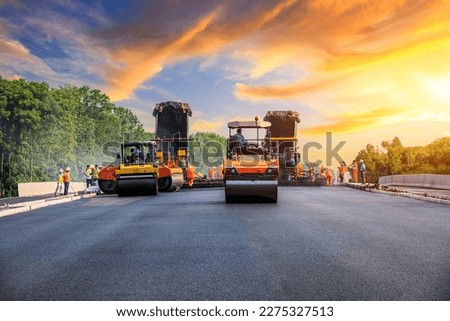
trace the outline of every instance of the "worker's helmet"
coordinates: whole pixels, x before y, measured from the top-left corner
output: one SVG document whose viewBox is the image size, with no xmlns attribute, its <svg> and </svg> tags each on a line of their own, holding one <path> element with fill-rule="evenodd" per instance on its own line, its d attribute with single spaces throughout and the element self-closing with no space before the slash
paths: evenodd
<svg viewBox="0 0 450 321">
<path fill-rule="evenodd" d="M 67 167 L 66 166 L 65 171 L 70 171 L 70 169 L 71 168 Z"/>
<path fill-rule="evenodd" d="M 63 169 L 59 169 L 59 173 L 63 173 Z"/>
<path fill-rule="evenodd" d="M 360 162 L 361 163 L 363 163 L 365 161 L 361 159 Z"/>
</svg>

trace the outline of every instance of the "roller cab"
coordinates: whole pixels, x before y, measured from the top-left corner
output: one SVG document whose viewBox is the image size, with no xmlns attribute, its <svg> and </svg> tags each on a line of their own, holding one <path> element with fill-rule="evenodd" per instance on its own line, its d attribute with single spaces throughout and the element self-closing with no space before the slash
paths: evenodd
<svg viewBox="0 0 450 321">
<path fill-rule="evenodd" d="M 254 121 L 237 121 L 228 123 L 229 131 L 229 138 L 227 144 L 227 156 L 224 160 L 223 166 L 224 170 L 225 198 L 227 203 L 255 202 L 265 202 L 276 203 L 278 194 L 278 183 L 279 165 L 276 155 L 270 149 L 270 122 L 260 122 L 256 116 Z"/>
</svg>

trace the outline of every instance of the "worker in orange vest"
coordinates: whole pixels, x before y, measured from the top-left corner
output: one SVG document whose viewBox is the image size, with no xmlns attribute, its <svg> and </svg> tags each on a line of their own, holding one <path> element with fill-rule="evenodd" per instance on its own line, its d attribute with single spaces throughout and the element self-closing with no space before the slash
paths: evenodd
<svg viewBox="0 0 450 321">
<path fill-rule="evenodd" d="M 193 166 L 189 165 L 186 170 L 186 175 L 187 183 L 189 187 L 189 189 L 191 188 L 194 182 L 195 174 L 195 168 Z"/>
<path fill-rule="evenodd" d="M 332 185 L 333 171 L 331 168 L 327 168 L 325 169 L 326 175 L 326 182 L 327 186 L 331 186 Z"/>
<path fill-rule="evenodd" d="M 67 166 L 63 175 L 64 191 L 64 195 L 68 195 L 69 188 L 70 184 L 70 168 L 68 167 Z"/>
<path fill-rule="evenodd" d="M 224 175 L 223 170 L 223 164 L 222 164 L 218 166 L 217 172 L 220 179 L 223 179 Z"/>
<path fill-rule="evenodd" d="M 208 175 L 210 180 L 216 179 L 215 178 L 215 171 L 214 167 L 210 167 L 208 170 Z"/>
<path fill-rule="evenodd" d="M 353 161 L 352 165 L 351 166 L 351 170 L 353 183 L 358 183 L 358 166 L 356 162 L 357 161 Z"/>
</svg>

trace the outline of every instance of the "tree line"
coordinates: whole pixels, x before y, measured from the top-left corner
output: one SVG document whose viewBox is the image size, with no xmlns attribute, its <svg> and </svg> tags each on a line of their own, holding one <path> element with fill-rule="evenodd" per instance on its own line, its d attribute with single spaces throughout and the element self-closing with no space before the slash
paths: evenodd
<svg viewBox="0 0 450 321">
<path fill-rule="evenodd" d="M 366 165 L 369 176 L 371 182 L 377 182 L 379 177 L 383 176 L 401 174 L 450 174 L 450 137 L 446 137 L 440 138 L 425 146 L 421 146 L 407 147 L 403 146 L 399 138 L 395 137 L 392 141 L 382 141 L 381 148 L 368 144 L 365 149 L 360 151 L 356 157 L 356 160 L 363 159 Z"/>
<path fill-rule="evenodd" d="M 81 180 L 83 171 L 87 164 L 91 164 L 114 161 L 105 156 L 104 150 L 108 142 L 121 142 L 126 132 L 126 139 L 141 140 L 150 139 L 153 135 L 145 132 L 142 123 L 129 109 L 111 103 L 109 97 L 98 90 L 86 86 L 80 87 L 69 85 L 51 89 L 47 83 L 29 82 L 23 79 L 15 80 L 8 80 L 0 78 L 0 197 L 17 196 L 17 184 L 21 182 L 53 181 L 59 168 L 70 167 L 73 180 Z"/>
</svg>

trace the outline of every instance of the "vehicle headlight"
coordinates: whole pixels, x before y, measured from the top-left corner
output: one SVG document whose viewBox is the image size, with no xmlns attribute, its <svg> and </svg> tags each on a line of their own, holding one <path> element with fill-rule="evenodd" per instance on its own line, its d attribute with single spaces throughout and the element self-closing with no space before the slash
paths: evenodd
<svg viewBox="0 0 450 321">
<path fill-rule="evenodd" d="M 234 175 L 239 173 L 237 172 L 236 168 L 232 167 L 234 168 L 226 168 L 226 172 L 227 174 L 231 174 Z"/>
<path fill-rule="evenodd" d="M 266 174 L 271 175 L 277 175 L 278 173 L 278 169 L 275 167 L 269 167 L 266 172 Z"/>
</svg>

